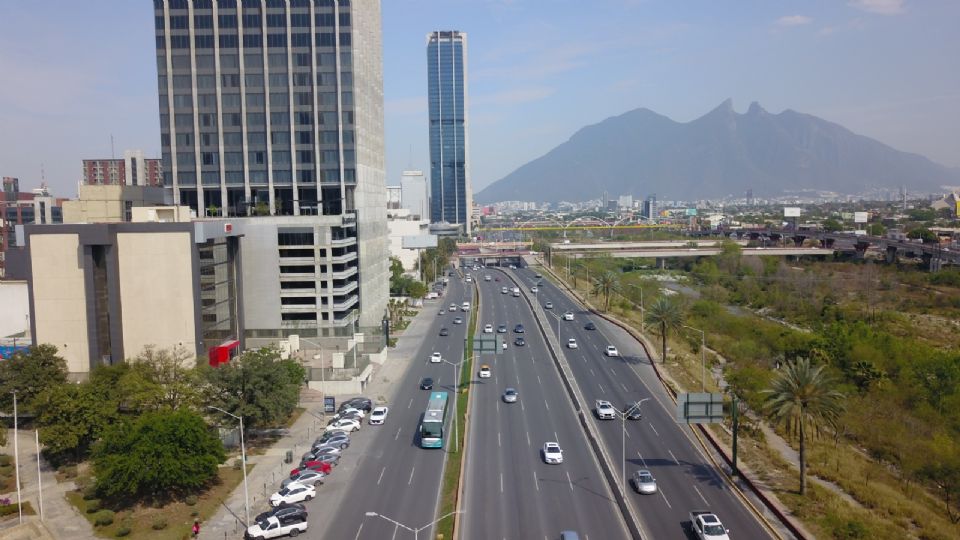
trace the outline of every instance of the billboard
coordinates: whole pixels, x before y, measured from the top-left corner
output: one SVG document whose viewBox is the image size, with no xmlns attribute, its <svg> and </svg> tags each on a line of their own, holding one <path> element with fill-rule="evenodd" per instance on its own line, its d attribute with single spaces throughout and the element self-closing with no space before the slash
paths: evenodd
<svg viewBox="0 0 960 540">
<path fill-rule="evenodd" d="M 695 208 L 689 208 L 685 210 L 685 215 L 688 216 L 696 216 L 697 214 L 697 209 Z M 960 208 L 960 204 L 958 204 L 958 208 Z"/>
<path fill-rule="evenodd" d="M 854 222 L 857 223 L 867 223 L 868 219 L 868 213 L 866 212 L 855 212 L 854 215 Z"/>
<path fill-rule="evenodd" d="M 798 207 L 784 207 L 784 217 L 800 217 L 801 213 L 801 209 Z"/>
<path fill-rule="evenodd" d="M 438 237 L 435 235 L 411 235 L 402 237 L 402 248 L 407 249 L 418 249 L 435 248 L 438 244 Z"/>
<path fill-rule="evenodd" d="M 959 217 L 960 217 L 960 199 L 958 199 L 956 203 L 956 216 Z"/>
</svg>

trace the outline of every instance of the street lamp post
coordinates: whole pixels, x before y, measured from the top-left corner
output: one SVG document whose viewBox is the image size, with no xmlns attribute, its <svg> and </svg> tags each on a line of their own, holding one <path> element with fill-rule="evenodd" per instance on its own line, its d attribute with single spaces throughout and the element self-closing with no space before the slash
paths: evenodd
<svg viewBox="0 0 960 540">
<path fill-rule="evenodd" d="M 241 453 L 244 486 L 245 510 L 245 527 L 249 525 L 250 520 L 249 511 L 249 502 L 247 476 L 247 472 L 244 435 L 243 418 L 218 407 L 212 406 L 208 406 L 208 408 L 213 409 L 239 420 L 240 431 Z"/>
<path fill-rule="evenodd" d="M 459 452 L 459 422 L 458 407 L 460 384 L 460 367 L 468 358 L 462 359 L 456 362 L 452 362 L 441 358 L 441 361 L 454 367 L 455 372 L 454 391 L 454 415 L 455 447 L 454 452 Z M 469 359 L 475 358 L 472 355 Z"/>
<path fill-rule="evenodd" d="M 683 327 L 701 333 L 701 355 L 702 375 L 701 380 L 702 386 L 701 391 L 705 393 L 705 333 L 704 331 L 687 325 L 683 325 Z"/>
<path fill-rule="evenodd" d="M 631 413 L 634 409 L 638 409 L 642 403 L 649 400 L 651 398 L 645 398 L 635 402 L 630 408 L 623 411 L 621 411 L 613 407 L 614 409 L 621 418 L 622 424 L 621 437 L 622 441 L 621 448 L 621 456 L 622 488 L 625 494 L 627 490 L 627 485 L 625 469 L 625 465 L 626 461 L 625 456 L 625 427 L 627 415 Z"/>
<path fill-rule="evenodd" d="M 445 515 L 423 526 L 416 528 L 408 526 L 384 515 L 376 512 L 368 511 L 364 514 L 369 517 L 379 517 L 393 524 L 398 527 L 403 528 L 413 533 L 415 540 L 417 540 L 420 532 L 430 527 L 452 515 L 460 513 L 464 513 L 464 511 L 456 510 Z"/>
<path fill-rule="evenodd" d="M 323 345 L 301 337 L 300 340 L 319 348 L 320 354 L 313 357 L 314 360 L 320 360 L 321 379 L 321 393 L 326 399 L 325 388 L 325 374 L 323 356 Z M 354 368 L 356 365 L 356 343 L 354 346 Z"/>
</svg>

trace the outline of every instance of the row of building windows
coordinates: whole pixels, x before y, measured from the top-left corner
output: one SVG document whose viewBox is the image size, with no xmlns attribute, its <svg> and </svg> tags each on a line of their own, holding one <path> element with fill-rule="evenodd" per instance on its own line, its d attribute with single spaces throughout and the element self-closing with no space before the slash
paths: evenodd
<svg viewBox="0 0 960 540">
<path fill-rule="evenodd" d="M 215 0 L 219 9 L 236 9 L 239 5 L 245 9 L 257 9 L 263 7 L 265 1 L 265 8 L 286 8 L 286 0 Z M 165 0 L 170 10 L 188 10 L 188 4 L 192 3 L 194 10 L 212 9 L 214 0 Z M 312 0 L 288 0 L 291 8 L 309 8 Z M 334 7 L 334 0 L 313 0 L 312 2 L 315 7 Z M 162 10 L 164 6 L 164 0 L 153 0 L 155 10 Z M 350 7 L 350 0 L 338 0 L 339 7 Z"/>
<path fill-rule="evenodd" d="M 291 165 L 291 152 L 286 150 L 273 150 L 271 156 L 273 165 Z M 243 152 L 225 152 L 223 156 L 223 162 L 226 167 L 243 166 Z M 201 164 L 206 167 L 219 167 L 220 162 L 218 152 L 200 152 L 200 158 Z M 339 152 L 327 150 L 316 153 L 320 159 L 318 164 L 339 164 Z M 266 164 L 266 158 L 267 154 L 265 150 L 253 150 L 248 152 L 249 165 L 261 165 Z M 193 152 L 177 152 L 178 165 L 190 168 L 195 164 L 195 156 Z M 298 164 L 307 165 L 314 163 L 314 152 L 310 150 L 297 150 L 296 154 Z M 344 159 L 350 163 L 354 161 Z"/>
<path fill-rule="evenodd" d="M 291 114 L 286 111 L 270 112 L 270 122 L 273 127 L 290 126 Z M 175 113 L 173 126 L 187 130 L 193 127 L 193 113 Z M 296 126 L 305 127 L 313 126 L 313 113 L 307 112 L 296 112 L 292 115 Z M 224 127 L 240 127 L 244 115 L 232 112 L 230 113 L 222 113 Z M 198 122 L 202 127 L 217 127 L 217 113 L 199 113 Z M 336 123 L 335 113 L 323 112 L 317 112 L 317 118 L 318 124 L 333 127 Z M 248 125 L 262 125 L 265 118 L 265 113 L 247 113 Z M 169 114 L 160 114 L 161 129 L 166 130 L 169 125 Z M 352 124 L 354 114 L 350 111 L 344 111 L 344 124 Z M 353 130 L 344 130 L 344 141 L 353 144 Z M 325 142 L 328 133 L 336 133 L 328 131 L 320 131 Z"/>
<path fill-rule="evenodd" d="M 276 73 L 285 72 L 289 59 L 291 64 L 296 67 L 311 67 L 311 53 L 296 53 L 289 54 L 285 53 L 268 53 L 267 60 L 270 71 Z M 175 54 L 170 56 L 172 69 L 216 69 L 215 58 L 212 54 L 197 54 L 193 66 L 190 54 Z M 244 69 L 263 69 L 263 55 L 260 51 L 243 55 Z M 316 56 L 316 62 L 319 67 L 336 68 L 336 53 L 318 52 Z M 235 54 L 221 53 L 220 58 L 220 69 L 239 68 L 239 56 Z M 351 55 L 349 51 L 341 53 L 341 68 L 349 68 L 351 64 Z M 166 57 L 160 54 L 157 58 L 158 69 L 162 77 L 166 72 Z"/>
<path fill-rule="evenodd" d="M 317 171 L 310 169 L 297 171 L 297 182 L 307 184 L 315 183 L 319 180 L 320 184 L 339 184 L 340 180 L 339 169 L 330 169 Z M 184 168 L 187 170 L 179 170 L 177 175 L 178 185 L 183 186 L 196 186 L 196 172 L 190 168 Z M 288 169 L 273 169 L 273 184 L 292 185 L 292 172 Z M 256 185 L 267 185 L 269 182 L 266 170 L 252 170 L 248 170 L 249 183 Z M 218 170 L 201 172 L 201 184 L 211 186 L 220 186 L 220 174 Z M 240 171 L 225 171 L 224 176 L 224 182 L 228 185 L 244 185 L 244 173 Z M 355 174 L 353 169 L 344 169 L 344 182 L 349 183 L 355 182 Z M 164 172 L 164 185 L 172 186 L 172 173 Z"/>
<path fill-rule="evenodd" d="M 287 34 L 266 34 L 266 44 L 267 48 L 286 48 L 288 43 Z M 297 33 L 291 34 L 289 42 L 291 47 L 308 47 L 312 45 L 310 33 Z M 170 49 L 189 49 L 191 44 L 190 35 L 170 35 Z M 263 36 L 259 34 L 243 34 L 243 48 L 261 48 L 264 44 Z M 213 49 L 215 35 L 194 35 L 194 47 L 198 49 Z M 335 45 L 335 33 L 315 33 L 315 45 L 319 47 L 331 47 Z M 239 46 L 239 36 L 230 34 L 221 34 L 218 41 L 219 47 L 234 49 Z M 348 32 L 341 32 L 339 36 L 339 45 L 345 47 L 351 46 L 353 36 Z M 166 41 L 163 35 L 157 35 L 156 40 L 156 46 L 158 50 L 166 49 Z"/>
</svg>

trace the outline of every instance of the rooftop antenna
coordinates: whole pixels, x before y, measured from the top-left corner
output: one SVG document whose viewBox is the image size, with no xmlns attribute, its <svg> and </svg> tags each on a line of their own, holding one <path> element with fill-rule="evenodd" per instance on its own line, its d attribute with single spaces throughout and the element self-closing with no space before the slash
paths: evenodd
<svg viewBox="0 0 960 540">
<path fill-rule="evenodd" d="M 412 144 L 409 145 L 408 166 L 408 170 L 412 170 L 413 169 L 412 158 Z"/>
<path fill-rule="evenodd" d="M 115 159 L 114 140 L 112 133 L 110 135 L 111 155 L 111 159 Z"/>
</svg>

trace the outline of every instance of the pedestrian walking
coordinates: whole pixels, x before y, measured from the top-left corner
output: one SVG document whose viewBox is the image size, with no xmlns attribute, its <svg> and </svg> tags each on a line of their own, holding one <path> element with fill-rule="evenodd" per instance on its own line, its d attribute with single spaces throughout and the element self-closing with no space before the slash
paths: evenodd
<svg viewBox="0 0 960 540">
<path fill-rule="evenodd" d="M 199 520 L 195 520 L 195 521 L 192 527 L 192 536 L 193 538 L 197 538 L 199 536 L 200 528 Z"/>
</svg>

